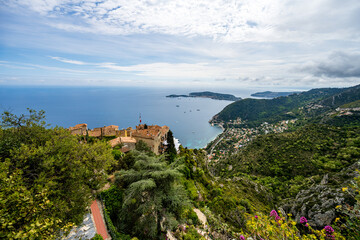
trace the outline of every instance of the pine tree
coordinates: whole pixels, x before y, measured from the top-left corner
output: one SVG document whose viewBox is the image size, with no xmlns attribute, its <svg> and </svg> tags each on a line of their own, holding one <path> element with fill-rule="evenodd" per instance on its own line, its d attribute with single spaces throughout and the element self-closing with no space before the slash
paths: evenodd
<svg viewBox="0 0 360 240">
<path fill-rule="evenodd" d="M 185 191 L 178 182 L 181 175 L 176 169 L 170 169 L 165 161 L 158 157 L 145 155 L 144 153 L 138 153 L 133 169 L 126 171 L 121 171 L 116 174 L 116 179 L 124 184 L 126 190 L 123 205 L 120 214 L 120 221 L 123 225 L 121 230 L 129 234 L 138 236 L 141 239 L 159 239 L 161 232 L 167 229 L 171 229 L 178 225 L 181 213 L 189 204 Z"/>
</svg>

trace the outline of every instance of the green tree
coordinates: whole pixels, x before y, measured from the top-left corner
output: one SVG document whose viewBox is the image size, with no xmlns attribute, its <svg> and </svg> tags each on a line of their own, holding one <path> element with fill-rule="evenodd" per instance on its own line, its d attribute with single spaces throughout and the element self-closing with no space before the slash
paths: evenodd
<svg viewBox="0 0 360 240">
<path fill-rule="evenodd" d="M 81 143 L 77 137 L 71 135 L 69 131 L 61 128 L 45 128 L 46 124 L 41 121 L 44 117 L 42 110 L 38 113 L 32 109 L 29 116 L 22 115 L 18 116 L 7 113 L 3 114 L 2 128 L 0 128 L 0 152 L 4 154 L 0 156 L 0 165 L 1 169 L 0 180 L 0 238 L 52 239 L 57 237 L 61 231 L 66 231 L 74 224 L 80 223 L 92 197 L 92 190 L 98 190 L 106 180 L 106 170 L 114 163 L 111 148 L 107 143 L 97 141 L 92 144 Z"/>
<path fill-rule="evenodd" d="M 165 153 L 166 151 L 167 157 L 166 155 L 166 160 L 170 163 L 172 163 L 174 160 L 177 154 L 176 148 L 175 147 L 173 134 L 171 130 L 170 129 L 167 135 L 167 147 Z"/>
<path fill-rule="evenodd" d="M 0 159 L 7 159 L 10 155 L 10 150 L 18 148 L 23 144 L 33 144 L 42 145 L 48 140 L 50 136 L 48 133 L 49 129 L 46 129 L 47 126 L 44 120 L 45 116 L 45 111 L 40 111 L 38 112 L 28 108 L 29 114 L 22 114 L 18 116 L 6 111 L 2 115 L 2 120 L 0 124 Z"/>
<path fill-rule="evenodd" d="M 158 239 L 163 231 L 167 229 L 171 229 L 178 225 L 178 220 L 180 220 L 181 213 L 189 204 L 186 194 L 182 186 L 179 182 L 181 175 L 176 169 L 170 169 L 165 161 L 158 157 L 145 155 L 144 153 L 138 153 L 133 169 L 116 173 L 116 180 L 122 182 L 126 190 L 123 205 L 120 214 L 121 221 L 123 224 L 121 230 L 130 234 L 138 236 L 142 239 Z"/>
</svg>

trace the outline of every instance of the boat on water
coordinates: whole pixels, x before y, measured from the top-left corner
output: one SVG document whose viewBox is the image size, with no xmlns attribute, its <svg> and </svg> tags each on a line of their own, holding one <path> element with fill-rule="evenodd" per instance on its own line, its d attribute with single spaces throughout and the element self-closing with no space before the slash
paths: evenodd
<svg viewBox="0 0 360 240">
<path fill-rule="evenodd" d="M 179 107 L 179 105 L 176 105 L 176 107 Z"/>
</svg>

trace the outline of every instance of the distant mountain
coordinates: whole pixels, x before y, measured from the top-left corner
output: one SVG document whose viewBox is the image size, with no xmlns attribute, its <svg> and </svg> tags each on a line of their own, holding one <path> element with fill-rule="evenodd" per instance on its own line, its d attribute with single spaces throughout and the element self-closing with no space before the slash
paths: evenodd
<svg viewBox="0 0 360 240">
<path fill-rule="evenodd" d="M 253 126 L 258 125 L 266 121 L 272 123 L 282 120 L 296 118 L 303 116 L 312 117 L 318 116 L 347 103 L 353 102 L 360 99 L 360 85 L 348 88 L 329 88 L 313 89 L 309 91 L 290 95 L 285 97 L 281 97 L 270 99 L 245 99 L 233 103 L 227 106 L 211 120 L 212 123 L 225 122 L 239 118 L 243 120 L 249 125 Z"/>
<path fill-rule="evenodd" d="M 217 100 L 237 101 L 242 99 L 239 97 L 235 97 L 234 95 L 228 94 L 216 93 L 208 91 L 203 91 L 205 92 L 193 92 L 188 95 L 180 95 L 172 94 L 167 96 L 165 96 L 170 98 L 185 97 L 194 97 L 209 98 Z"/>
<path fill-rule="evenodd" d="M 251 96 L 256 97 L 270 98 L 274 98 L 278 97 L 292 95 L 290 94 L 300 93 L 299 91 L 289 92 L 278 92 L 267 91 L 263 92 L 258 92 L 251 94 Z"/>
</svg>

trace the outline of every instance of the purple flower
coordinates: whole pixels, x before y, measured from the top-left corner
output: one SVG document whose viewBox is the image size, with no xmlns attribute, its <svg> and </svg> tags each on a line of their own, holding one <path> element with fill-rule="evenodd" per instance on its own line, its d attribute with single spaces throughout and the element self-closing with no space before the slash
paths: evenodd
<svg viewBox="0 0 360 240">
<path fill-rule="evenodd" d="M 275 220 L 278 221 L 281 219 L 279 216 L 275 216 Z"/>
<path fill-rule="evenodd" d="M 277 214 L 276 210 L 272 210 L 270 213 L 270 216 L 274 217 L 278 216 L 278 212 Z"/>
<path fill-rule="evenodd" d="M 245 240 L 245 238 L 242 234 L 239 239 L 241 240 Z"/>
<path fill-rule="evenodd" d="M 328 233 L 333 233 L 334 231 L 334 230 L 330 225 L 329 227 L 328 225 L 324 227 L 325 231 Z"/>
<path fill-rule="evenodd" d="M 303 224 L 307 223 L 307 219 L 305 217 L 301 217 L 300 219 L 300 223 Z"/>
<path fill-rule="evenodd" d="M 258 216 L 257 215 L 253 216 L 256 218 L 254 219 L 258 219 Z"/>
<path fill-rule="evenodd" d="M 307 224 L 306 222 L 305 227 L 309 227 L 308 222 Z"/>
</svg>

